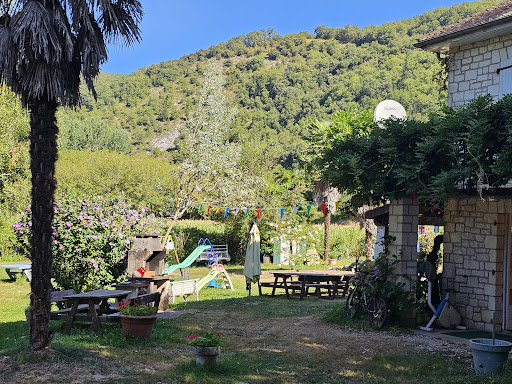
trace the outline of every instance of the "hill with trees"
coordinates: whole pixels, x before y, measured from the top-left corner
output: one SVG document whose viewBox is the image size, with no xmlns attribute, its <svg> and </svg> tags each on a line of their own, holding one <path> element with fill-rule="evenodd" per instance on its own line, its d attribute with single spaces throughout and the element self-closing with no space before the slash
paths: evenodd
<svg viewBox="0 0 512 384">
<path fill-rule="evenodd" d="M 109 127 L 117 127 L 129 132 L 135 151 L 144 151 L 158 155 L 167 154 L 176 159 L 180 158 L 181 141 L 180 137 L 187 118 L 197 105 L 202 76 L 208 62 L 214 61 L 222 64 L 227 82 L 226 87 L 233 105 L 237 107 L 238 112 L 226 140 L 244 142 L 245 153 L 252 158 L 262 158 L 287 167 L 307 160 L 309 131 L 313 122 L 328 120 L 333 112 L 353 107 L 373 110 L 378 102 L 390 98 L 403 104 L 410 117 L 421 118 L 445 103 L 445 73 L 443 65 L 434 54 L 412 47 L 418 37 L 500 2 L 496 0 L 467 2 L 450 8 L 440 8 L 413 18 L 360 29 L 356 26 L 332 28 L 318 26 L 313 33 L 303 32 L 281 36 L 271 29 L 252 32 L 181 58 L 143 68 L 129 75 L 102 73 L 96 85 L 98 96 L 97 103 L 87 94 L 82 109 L 75 113 L 101 117 Z"/>
<path fill-rule="evenodd" d="M 57 189 L 62 192 L 109 196 L 125 193 L 127 198 L 148 208 L 155 216 L 169 216 L 179 192 L 176 181 L 181 167 L 186 164 L 190 139 L 190 125 L 200 106 L 205 74 L 212 64 L 221 68 L 225 84 L 223 90 L 228 105 L 236 110 L 218 142 L 235 144 L 239 150 L 238 164 L 242 164 L 245 175 L 257 175 L 260 187 L 250 204 L 262 206 L 299 205 L 312 200 L 312 191 L 317 180 L 309 173 L 312 157 L 319 147 L 314 134 L 316 128 L 331 124 L 331 118 L 336 112 L 352 109 L 372 111 L 382 99 L 395 99 L 404 106 L 409 116 L 421 121 L 446 102 L 446 74 L 444 61 L 431 53 L 413 47 L 418 37 L 501 2 L 497 0 L 485 0 L 465 3 L 449 8 L 440 8 L 413 18 L 362 28 L 351 26 L 333 28 L 318 26 L 313 33 L 303 32 L 281 36 L 271 29 L 251 32 L 181 58 L 148 66 L 128 75 L 102 73 L 96 81 L 97 101 L 87 92 L 83 92 L 83 105 L 77 109 L 59 109 L 58 116 L 60 157 L 56 164 Z M 2 89 L 0 103 L 3 118 L 0 127 L 2 135 L 0 185 L 0 252 L 10 252 L 11 227 L 29 201 L 28 143 L 29 139 L 28 117 L 17 100 L 9 91 Z"/>
</svg>

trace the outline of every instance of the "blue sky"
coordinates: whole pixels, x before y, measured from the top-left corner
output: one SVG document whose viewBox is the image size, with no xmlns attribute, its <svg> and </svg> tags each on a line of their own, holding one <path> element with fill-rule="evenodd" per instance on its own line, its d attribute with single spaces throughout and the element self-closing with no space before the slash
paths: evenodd
<svg viewBox="0 0 512 384">
<path fill-rule="evenodd" d="M 145 15 L 141 25 L 143 42 L 130 48 L 126 48 L 113 46 L 109 47 L 109 61 L 101 68 L 105 72 L 128 74 L 143 67 L 169 60 L 178 59 L 184 55 L 218 44 L 236 36 L 263 29 L 271 28 L 281 35 L 305 31 L 313 33 L 316 26 L 341 27 L 348 25 L 357 25 L 361 28 L 370 25 L 380 25 L 386 22 L 410 18 L 439 7 L 450 7 L 463 1 L 452 0 L 315 0 L 261 0 L 245 2 L 241 0 L 141 0 Z"/>
</svg>

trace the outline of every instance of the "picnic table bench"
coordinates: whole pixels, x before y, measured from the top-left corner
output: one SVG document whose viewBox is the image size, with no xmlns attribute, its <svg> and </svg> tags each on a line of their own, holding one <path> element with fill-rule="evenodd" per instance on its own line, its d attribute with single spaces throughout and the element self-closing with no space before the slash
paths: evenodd
<svg viewBox="0 0 512 384">
<path fill-rule="evenodd" d="M 31 281 L 32 277 L 32 272 L 31 274 L 32 266 L 31 262 L 19 262 L 19 263 L 7 265 L 0 265 L 0 269 L 1 268 L 5 269 L 6 272 L 11 281 L 16 281 L 17 279 L 16 273 L 24 273 L 28 280 Z"/>
<path fill-rule="evenodd" d="M 72 290 L 62 291 L 62 301 L 65 302 L 65 308 L 50 312 L 50 320 L 56 320 L 65 321 L 66 323 L 64 332 L 69 334 L 71 330 L 72 325 L 74 321 L 92 322 L 94 331 L 98 335 L 101 333 L 100 322 L 119 322 L 118 310 L 109 306 L 108 299 L 112 298 L 120 300 L 127 297 L 132 292 L 128 290 L 118 290 L 101 289 L 77 294 Z"/>
<path fill-rule="evenodd" d="M 277 289 L 284 289 L 288 299 L 298 295 L 302 301 L 305 297 L 314 294 L 320 298 L 335 299 L 333 298 L 346 295 L 349 286 L 348 283 L 351 277 L 351 273 L 343 274 L 335 274 L 318 272 L 280 271 L 271 272 L 274 276 L 274 281 L 259 281 L 259 287 L 260 295 L 262 295 L 262 287 L 272 288 L 271 296 L 274 297 Z M 314 293 L 310 293 L 310 289 L 314 289 Z"/>
</svg>

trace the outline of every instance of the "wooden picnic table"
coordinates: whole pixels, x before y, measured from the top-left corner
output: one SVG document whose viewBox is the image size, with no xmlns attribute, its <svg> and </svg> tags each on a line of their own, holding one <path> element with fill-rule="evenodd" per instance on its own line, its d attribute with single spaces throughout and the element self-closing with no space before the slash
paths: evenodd
<svg viewBox="0 0 512 384">
<path fill-rule="evenodd" d="M 101 289 L 93 291 L 70 295 L 63 297 L 70 305 L 71 310 L 61 315 L 61 320 L 66 320 L 66 323 L 64 332 L 69 334 L 74 321 L 81 321 L 92 322 L 94 331 L 98 335 L 101 333 L 100 322 L 119 322 L 118 316 L 111 316 L 119 311 L 110 307 L 108 300 L 112 298 L 117 300 L 126 298 L 131 292 L 130 290 L 117 290 Z M 88 312 L 85 314 L 78 313 L 78 308 L 80 304 L 88 304 Z"/>
<path fill-rule="evenodd" d="M 316 295 L 320 298 L 324 298 L 333 299 L 337 296 L 341 296 L 345 295 L 348 289 L 348 282 L 353 275 L 352 272 L 328 273 L 307 271 L 271 271 L 275 279 L 271 282 L 259 282 L 260 295 L 262 294 L 261 289 L 262 286 L 272 288 L 271 297 L 275 296 L 276 289 L 284 289 L 287 297 L 289 299 L 298 292 L 299 297 L 302 301 L 305 296 L 309 296 L 309 289 L 313 288 Z M 322 290 L 327 290 L 327 295 L 322 295 Z"/>
<path fill-rule="evenodd" d="M 32 266 L 31 262 L 19 262 L 19 263 L 7 265 L 0 265 L 0 269 L 1 268 L 5 269 L 6 272 L 9 277 L 12 281 L 16 281 L 17 277 L 16 278 L 16 273 L 24 273 L 29 281 L 31 281 L 32 277 L 32 272 L 31 274 Z"/>
</svg>

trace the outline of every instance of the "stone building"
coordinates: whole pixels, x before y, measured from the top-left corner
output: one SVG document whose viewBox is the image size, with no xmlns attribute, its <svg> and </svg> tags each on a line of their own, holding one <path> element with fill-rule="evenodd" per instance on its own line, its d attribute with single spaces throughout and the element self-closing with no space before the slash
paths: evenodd
<svg viewBox="0 0 512 384">
<path fill-rule="evenodd" d="M 455 290 L 454 303 L 461 313 L 464 325 L 478 329 L 491 330 L 494 317 L 497 329 L 512 330 L 512 184 L 508 183 L 510 194 L 493 198 L 459 197 L 449 200 L 444 209 L 444 231 L 443 280 L 444 286 Z M 512 93 L 512 1 L 507 1 L 424 36 L 418 40 L 417 47 L 446 56 L 448 73 L 448 105 L 455 108 L 462 106 L 478 96 L 490 94 L 496 101 L 505 94 Z M 418 208 L 406 202 L 404 208 L 396 209 L 398 217 L 392 220 L 404 223 L 404 217 L 408 222 Z M 392 224 L 390 208 L 390 231 L 403 232 L 408 243 L 412 242 L 408 227 Z"/>
</svg>

